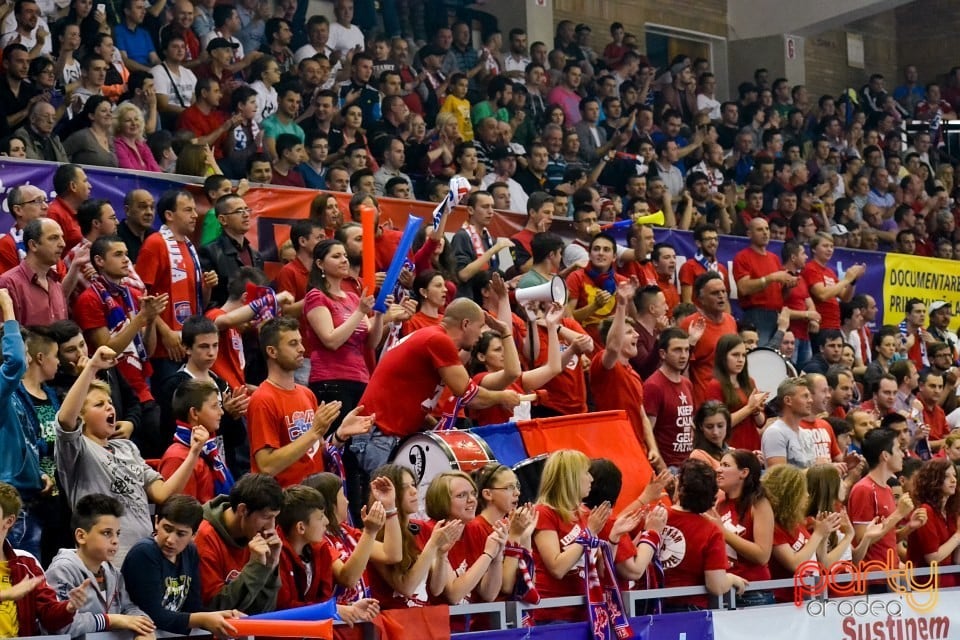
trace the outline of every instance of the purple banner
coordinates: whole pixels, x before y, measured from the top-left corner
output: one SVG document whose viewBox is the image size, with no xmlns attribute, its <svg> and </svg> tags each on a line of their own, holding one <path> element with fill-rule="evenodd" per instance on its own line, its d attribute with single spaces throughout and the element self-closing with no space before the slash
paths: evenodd
<svg viewBox="0 0 960 640">
<path fill-rule="evenodd" d="M 712 617 L 711 611 L 696 611 L 698 612 L 678 613 L 630 618 L 630 623 L 634 638 L 638 640 L 674 640 L 684 638 L 702 640 L 714 640 Z M 528 628 L 469 633 L 469 637 L 478 640 L 524 640 L 528 638 L 541 638 L 545 640 L 560 638 L 567 640 L 592 640 L 591 629 L 587 623 L 570 623 L 539 626 Z M 459 634 L 454 634 L 452 638 L 457 638 Z"/>
<path fill-rule="evenodd" d="M 883 324 L 883 288 L 885 269 L 885 253 L 836 248 L 829 264 L 841 278 L 848 267 L 858 263 L 866 264 L 866 272 L 857 282 L 856 293 L 871 295 L 878 304 L 879 311 L 874 325 L 878 326 Z M 677 271 L 686 260 L 694 256 L 697 251 L 692 232 L 655 228 L 655 235 L 657 242 L 667 242 L 674 246 L 677 254 Z M 736 254 L 749 246 L 749 241 L 746 237 L 732 236 L 720 236 L 717 260 L 727 267 L 732 279 L 733 273 L 733 261 Z M 740 310 L 737 301 L 736 283 L 732 283 L 731 301 L 732 313 L 739 317 Z M 779 256 L 783 243 L 779 241 L 771 241 L 768 249 Z"/>
</svg>

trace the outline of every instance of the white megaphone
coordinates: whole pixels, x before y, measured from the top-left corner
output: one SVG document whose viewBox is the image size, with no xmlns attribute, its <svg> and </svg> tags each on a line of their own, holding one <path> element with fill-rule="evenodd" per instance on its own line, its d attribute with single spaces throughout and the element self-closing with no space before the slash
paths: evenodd
<svg viewBox="0 0 960 640">
<path fill-rule="evenodd" d="M 524 306 L 531 302 L 555 302 L 565 306 L 567 299 L 567 288 L 563 279 L 554 275 L 549 281 L 539 285 L 517 289 L 515 295 L 517 302 Z"/>
</svg>

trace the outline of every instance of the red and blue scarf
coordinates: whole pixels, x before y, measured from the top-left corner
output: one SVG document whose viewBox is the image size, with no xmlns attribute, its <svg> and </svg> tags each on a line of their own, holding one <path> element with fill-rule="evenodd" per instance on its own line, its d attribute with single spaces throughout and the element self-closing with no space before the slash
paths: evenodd
<svg viewBox="0 0 960 640">
<path fill-rule="evenodd" d="M 206 464 L 211 467 L 214 474 L 214 488 L 217 495 L 228 495 L 234 483 L 232 475 L 221 457 L 216 436 L 211 438 L 206 441 L 200 455 Z M 192 427 L 178 420 L 173 440 L 189 448 L 191 443 Z"/>
<path fill-rule="evenodd" d="M 586 529 L 576 541 L 584 546 L 583 556 L 585 568 L 585 586 L 592 637 L 598 640 L 621 640 L 633 637 L 633 632 L 626 615 L 621 593 L 615 579 L 614 560 L 609 544 L 593 535 Z M 592 550 L 598 550 L 598 559 L 594 562 Z"/>
</svg>

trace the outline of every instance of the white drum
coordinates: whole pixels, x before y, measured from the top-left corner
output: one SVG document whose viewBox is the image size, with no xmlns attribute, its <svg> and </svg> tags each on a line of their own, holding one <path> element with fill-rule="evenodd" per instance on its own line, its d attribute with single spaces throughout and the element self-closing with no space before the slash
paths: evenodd
<svg viewBox="0 0 960 640">
<path fill-rule="evenodd" d="M 420 433 L 407 438 L 394 453 L 392 462 L 409 468 L 413 471 L 418 487 L 420 512 L 411 517 L 426 519 L 425 506 L 426 491 L 432 479 L 444 471 L 459 470 L 469 474 L 495 460 L 491 450 L 483 439 L 469 431 L 451 430 Z"/>
<path fill-rule="evenodd" d="M 785 380 L 798 375 L 795 366 L 777 350 L 765 347 L 759 347 L 747 353 L 746 359 L 749 373 L 759 390 L 770 394 L 770 400 L 776 397 L 778 386 Z"/>
</svg>

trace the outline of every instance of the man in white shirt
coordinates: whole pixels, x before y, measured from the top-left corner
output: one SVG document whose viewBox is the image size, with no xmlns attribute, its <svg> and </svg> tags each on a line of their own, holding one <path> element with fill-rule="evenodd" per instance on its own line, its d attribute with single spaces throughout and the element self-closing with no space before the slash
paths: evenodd
<svg viewBox="0 0 960 640">
<path fill-rule="evenodd" d="M 197 81 L 196 76 L 182 64 L 186 57 L 186 45 L 183 36 L 171 32 L 163 47 L 164 61 L 151 69 L 157 96 L 158 112 L 168 114 L 179 114 L 192 104 Z"/>
<path fill-rule="evenodd" d="M 294 60 L 297 65 L 304 59 L 311 58 L 320 52 L 329 59 L 333 51 L 328 45 L 330 32 L 330 24 L 326 17 L 322 15 L 315 15 L 309 19 L 306 26 L 307 30 L 308 42 L 299 48 L 294 55 Z"/>
<path fill-rule="evenodd" d="M 337 0 L 334 11 L 337 19 L 334 23 L 330 24 L 328 46 L 342 55 L 346 56 L 355 51 L 362 51 L 364 47 L 364 36 L 361 30 L 355 25 L 351 24 L 354 13 L 354 0 Z"/>
<path fill-rule="evenodd" d="M 509 31 L 510 51 L 504 58 L 504 75 L 518 81 L 524 80 L 526 66 L 531 62 L 527 48 L 527 35 L 523 29 L 515 28 Z"/>
<path fill-rule="evenodd" d="M 13 28 L 9 29 L 6 19 L 3 26 L 4 33 L 0 39 L 0 47 L 4 47 L 15 41 L 27 48 L 31 59 L 41 55 L 50 56 L 52 52 L 52 40 L 47 22 L 41 16 L 40 6 L 34 0 L 21 0 L 13 13 L 14 23 Z"/>
<path fill-rule="evenodd" d="M 515 152 L 508 146 L 497 146 L 490 152 L 490 158 L 493 162 L 494 171 L 486 174 L 481 182 L 482 188 L 486 189 L 495 182 L 502 182 L 508 184 L 510 196 L 510 211 L 526 212 L 528 196 L 521 185 L 513 177 L 517 165 Z"/>
</svg>

